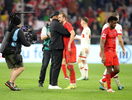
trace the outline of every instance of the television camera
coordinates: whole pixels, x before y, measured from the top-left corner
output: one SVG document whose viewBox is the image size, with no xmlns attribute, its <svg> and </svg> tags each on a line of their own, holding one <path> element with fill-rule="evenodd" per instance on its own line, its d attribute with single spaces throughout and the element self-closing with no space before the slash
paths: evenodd
<svg viewBox="0 0 132 100">
<path fill-rule="evenodd" d="M 11 32 L 12 30 L 13 25 L 16 14 L 24 14 L 35 13 L 33 12 L 14 12 L 16 13 L 11 13 L 10 16 L 9 22 L 6 32 L 2 41 L 1 47 L 0 48 L 0 52 L 3 53 L 4 53 L 4 51 L 7 46 L 9 42 L 9 40 L 13 33 Z M 22 29 L 25 34 L 25 36 L 26 40 L 33 44 L 37 42 L 37 34 L 33 32 L 34 31 L 30 28 L 26 26 L 26 27 L 22 27 Z M 25 30 L 23 29 L 25 28 Z"/>
</svg>

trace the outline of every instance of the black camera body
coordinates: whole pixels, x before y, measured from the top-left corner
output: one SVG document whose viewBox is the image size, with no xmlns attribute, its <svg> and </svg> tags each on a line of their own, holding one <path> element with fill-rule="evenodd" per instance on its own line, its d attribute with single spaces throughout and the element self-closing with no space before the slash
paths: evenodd
<svg viewBox="0 0 132 100">
<path fill-rule="evenodd" d="M 32 44 L 36 43 L 37 41 L 37 34 L 33 32 L 33 31 L 29 26 L 25 26 L 24 28 L 24 25 L 21 29 L 23 30 L 26 40 Z"/>
</svg>

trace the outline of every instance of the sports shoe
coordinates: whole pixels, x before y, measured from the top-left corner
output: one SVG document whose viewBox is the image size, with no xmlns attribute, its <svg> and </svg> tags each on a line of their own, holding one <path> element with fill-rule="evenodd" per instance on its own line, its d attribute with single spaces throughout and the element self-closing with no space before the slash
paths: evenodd
<svg viewBox="0 0 132 100">
<path fill-rule="evenodd" d="M 55 86 L 49 85 L 48 89 L 63 89 L 61 87 L 57 86 Z"/>
<path fill-rule="evenodd" d="M 8 81 L 4 84 L 7 86 L 13 91 L 17 91 L 16 90 L 14 87 L 13 83 L 12 83 L 9 81 Z"/>
<path fill-rule="evenodd" d="M 16 89 L 14 90 L 9 89 L 12 91 L 20 91 L 22 90 L 17 87 L 17 86 L 13 87 Z"/>
<path fill-rule="evenodd" d="M 75 89 L 77 87 L 75 86 L 70 85 L 67 87 L 63 89 Z"/>
<path fill-rule="evenodd" d="M 84 81 L 85 80 L 89 80 L 90 79 L 85 77 Z"/>
<path fill-rule="evenodd" d="M 39 87 L 43 87 L 43 84 L 41 83 L 39 83 Z"/>
<path fill-rule="evenodd" d="M 114 90 L 110 89 L 108 89 L 107 92 L 116 92 Z"/>
<path fill-rule="evenodd" d="M 76 80 L 85 80 L 85 77 L 81 77 Z"/>
<path fill-rule="evenodd" d="M 118 86 L 118 90 L 122 90 L 124 87 L 125 86 Z"/>
<path fill-rule="evenodd" d="M 68 75 L 67 77 L 65 77 L 66 80 L 70 80 L 69 79 Z"/>
<path fill-rule="evenodd" d="M 100 85 L 101 83 L 100 89 L 102 90 L 106 90 L 107 89 L 104 82 L 103 83 L 101 78 L 99 81 Z"/>
</svg>

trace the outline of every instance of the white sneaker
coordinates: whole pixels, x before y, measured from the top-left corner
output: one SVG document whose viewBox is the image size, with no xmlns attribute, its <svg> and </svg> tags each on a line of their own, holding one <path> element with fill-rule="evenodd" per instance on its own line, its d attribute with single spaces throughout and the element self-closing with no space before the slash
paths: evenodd
<svg viewBox="0 0 132 100">
<path fill-rule="evenodd" d="M 85 77 L 82 77 L 81 75 L 81 77 L 76 80 L 85 80 Z"/>
<path fill-rule="evenodd" d="M 114 90 L 110 89 L 108 89 L 107 92 L 116 92 Z"/>
<path fill-rule="evenodd" d="M 48 89 L 52 87 L 51 86 L 49 83 Z"/>
<path fill-rule="evenodd" d="M 49 89 L 63 89 L 61 87 L 57 86 L 53 86 L 49 84 L 48 90 Z"/>
</svg>

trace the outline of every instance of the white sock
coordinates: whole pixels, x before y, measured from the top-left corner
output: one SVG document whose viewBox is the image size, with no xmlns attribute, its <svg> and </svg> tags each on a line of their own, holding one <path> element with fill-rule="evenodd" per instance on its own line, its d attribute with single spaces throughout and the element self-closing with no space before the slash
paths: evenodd
<svg viewBox="0 0 132 100">
<path fill-rule="evenodd" d="M 81 73 L 81 76 L 84 77 L 84 66 L 82 62 L 77 65 L 79 65 L 79 69 Z"/>
<path fill-rule="evenodd" d="M 115 83 L 116 81 L 117 86 L 121 86 L 118 78 L 118 77 L 117 73 L 114 77 Z"/>
<path fill-rule="evenodd" d="M 107 69 L 106 68 L 103 74 L 103 78 L 107 77 L 106 76 Z"/>
<path fill-rule="evenodd" d="M 84 65 L 85 77 L 88 78 L 88 64 L 84 64 Z"/>
</svg>

